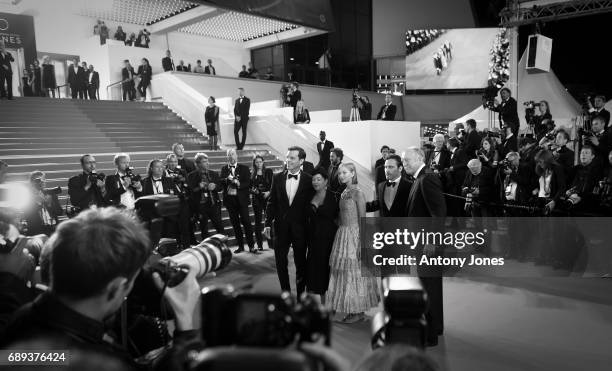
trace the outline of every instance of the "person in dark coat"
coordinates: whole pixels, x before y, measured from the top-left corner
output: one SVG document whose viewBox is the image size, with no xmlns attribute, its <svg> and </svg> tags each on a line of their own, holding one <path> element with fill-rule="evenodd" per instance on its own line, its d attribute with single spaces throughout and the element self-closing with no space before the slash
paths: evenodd
<svg viewBox="0 0 612 371">
<path fill-rule="evenodd" d="M 219 107 L 215 105 L 216 99 L 211 95 L 208 100 L 209 105 L 206 107 L 205 114 L 205 119 L 207 135 L 209 139 L 210 150 L 218 150 L 218 134 L 217 130 L 219 126 Z"/>
<path fill-rule="evenodd" d="M 13 56 L 5 48 L 5 43 L 0 38 L 0 98 L 5 98 L 6 96 L 9 100 L 13 100 L 12 77 L 12 73 L 13 75 L 11 64 L 14 60 Z M 5 87 L 5 81 L 6 83 L 6 90 Z"/>
<path fill-rule="evenodd" d="M 394 154 L 388 156 L 384 166 L 386 180 L 377 184 L 376 189 L 376 198 L 371 202 L 366 202 L 366 212 L 380 211 L 380 217 L 399 217 L 403 216 L 411 187 L 411 183 L 406 180 L 402 175 L 403 171 L 403 164 L 400 156 Z"/>
<path fill-rule="evenodd" d="M 28 231 L 28 235 L 32 236 L 42 234 L 49 236 L 54 232 L 58 224 L 58 217 L 63 214 L 62 209 L 59 203 L 57 189 L 53 189 L 49 190 L 45 188 L 46 182 L 45 172 L 39 171 L 35 171 L 30 174 L 31 203 L 24 212 L 24 216 L 27 223 Z"/>
<path fill-rule="evenodd" d="M 246 142 L 247 134 L 247 126 L 249 118 L 250 104 L 250 99 L 244 95 L 244 88 L 239 88 L 239 97 L 236 99 L 234 107 L 234 114 L 235 118 L 234 127 L 234 134 L 237 150 L 242 150 Z M 239 133 L 242 129 L 242 140 L 239 139 Z"/>
<path fill-rule="evenodd" d="M 518 136 L 518 133 L 520 124 L 517 107 L 517 103 L 515 99 L 511 95 L 511 91 L 507 88 L 501 88 L 500 93 L 502 100 L 500 104 L 496 101 L 494 106 L 490 107 L 490 109 L 499 113 L 499 119 L 503 126 L 509 126 L 512 130 L 514 136 Z"/>
<path fill-rule="evenodd" d="M 259 251 L 263 250 L 263 225 L 266 203 L 269 196 L 272 183 L 273 173 L 272 169 L 266 168 L 264 158 L 260 155 L 254 155 L 251 176 L 251 190 L 250 190 L 255 217 L 255 236 Z"/>
<path fill-rule="evenodd" d="M 166 57 L 162 58 L 162 67 L 164 71 L 164 72 L 168 71 L 172 71 L 176 68 L 172 59 L 170 50 L 167 50 L 166 53 Z"/>
<path fill-rule="evenodd" d="M 334 147 L 334 143 L 326 139 L 326 135 L 325 131 L 320 131 L 319 135 L 320 141 L 317 145 L 317 150 L 319 154 L 319 161 L 316 167 L 322 167 L 326 169 L 330 166 L 330 152 Z"/>
<path fill-rule="evenodd" d="M 149 66 L 149 62 L 146 58 L 142 58 L 142 64 L 138 68 L 137 74 L 140 78 L 137 88 L 143 102 L 146 100 L 146 91 L 151 83 L 152 75 L 152 69 L 150 65 Z"/>
<path fill-rule="evenodd" d="M 463 148 L 468 158 L 469 159 L 473 159 L 477 158 L 477 152 L 480 146 L 481 141 L 481 137 L 477 131 L 476 126 L 476 121 L 472 119 L 466 120 L 466 129 L 467 135 L 466 139 L 463 144 Z"/>
<path fill-rule="evenodd" d="M 87 91 L 89 95 L 89 99 L 94 100 L 98 99 L 99 81 L 99 73 L 94 70 L 94 65 L 90 65 L 87 74 Z"/>
<path fill-rule="evenodd" d="M 463 150 L 459 146 L 459 141 L 455 138 L 450 138 L 448 141 L 448 147 L 451 154 L 450 166 L 443 172 L 445 176 L 445 192 L 455 195 L 461 195 L 461 188 L 464 182 L 467 169 L 467 156 Z M 456 217 L 464 216 L 463 208 L 464 204 L 463 200 L 448 197 L 448 201 L 449 215 Z"/>
<path fill-rule="evenodd" d="M 222 187 L 220 177 L 218 173 L 209 169 L 209 161 L 208 156 L 204 153 L 198 153 L 194 156 L 197 169 L 187 175 L 187 181 L 191 194 L 192 209 L 199 217 L 202 240 L 208 237 L 208 218 L 211 221 L 217 233 L 224 233 L 221 215 L 221 202 L 218 194 Z"/>
<path fill-rule="evenodd" d="M 321 296 L 322 300 L 325 296 L 329 282 L 330 271 L 329 260 L 337 228 L 336 222 L 339 212 L 339 208 L 338 203 L 333 193 L 327 190 L 328 178 L 327 171 L 323 168 L 317 168 L 314 173 L 312 179 L 312 183 L 315 193 L 310 202 L 310 206 L 307 210 L 308 219 L 307 236 L 308 251 L 306 261 L 307 271 L 306 286 L 308 291 Z"/>
<path fill-rule="evenodd" d="M 67 81 L 70 87 L 72 99 L 77 99 L 75 98 L 84 99 L 83 81 L 87 78 L 85 78 L 85 72 L 81 66 L 79 66 L 78 60 L 75 58 L 72 65 L 68 69 L 68 79 Z"/>
<path fill-rule="evenodd" d="M 39 97 L 44 95 L 42 88 L 42 70 L 37 59 L 36 58 L 30 66 L 32 75 L 31 84 L 33 96 Z"/>
<path fill-rule="evenodd" d="M 392 104 L 392 97 L 389 93 L 385 97 L 385 105 L 382 106 L 377 116 L 377 120 L 392 121 L 394 122 L 397 109 L 396 105 Z"/>
<path fill-rule="evenodd" d="M 51 62 L 49 56 L 44 56 L 42 64 L 42 72 L 41 70 L 42 78 L 41 77 L 42 86 L 41 95 L 48 96 L 46 95 L 50 92 L 53 98 L 55 98 L 55 90 L 57 86 L 55 71 L 55 66 Z M 37 61 L 35 61 L 35 69 L 37 64 Z"/>
<path fill-rule="evenodd" d="M 132 101 L 135 99 L 135 87 L 134 78 L 135 74 L 134 70 L 127 58 L 124 62 L 124 67 L 122 70 L 122 89 L 123 101 L 129 100 Z"/>
</svg>

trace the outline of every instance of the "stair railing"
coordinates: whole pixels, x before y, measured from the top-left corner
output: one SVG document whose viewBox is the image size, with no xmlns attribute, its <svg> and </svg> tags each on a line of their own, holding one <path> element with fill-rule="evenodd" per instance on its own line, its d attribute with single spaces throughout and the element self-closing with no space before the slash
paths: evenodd
<svg viewBox="0 0 612 371">
<path fill-rule="evenodd" d="M 123 91 L 122 93 L 123 88 L 122 84 L 128 80 L 121 80 L 110 84 L 106 87 L 107 93 L 107 99 L 109 100 L 113 100 L 111 99 L 110 88 L 111 88 L 118 85 L 121 87 L 120 96 L 121 98 Z"/>
</svg>

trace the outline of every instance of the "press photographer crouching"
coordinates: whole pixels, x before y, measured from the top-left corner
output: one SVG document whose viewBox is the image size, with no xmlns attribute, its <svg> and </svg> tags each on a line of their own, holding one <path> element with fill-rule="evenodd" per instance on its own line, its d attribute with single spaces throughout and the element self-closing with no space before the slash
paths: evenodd
<svg viewBox="0 0 612 371">
<path fill-rule="evenodd" d="M 151 254 L 151 248 L 147 232 L 136 219 L 123 212 L 113 208 L 88 210 L 61 224 L 46 246 L 49 258 L 49 289 L 34 300 L 19 309 L 0 335 L 0 348 L 9 349 L 18 342 L 44 339 L 56 344 L 68 344 L 70 349 L 83 349 L 96 351 L 121 360 L 134 368 L 138 368 L 136 363 L 125 349 L 118 345 L 106 325 L 115 316 L 132 289 L 136 277 Z M 160 362 L 158 369 L 179 369 L 188 349 L 200 348 L 199 335 L 200 322 L 199 307 L 200 300 L 199 287 L 195 277 L 195 270 L 191 270 L 178 286 L 164 288 L 164 296 L 174 313 L 176 327 L 173 344 Z M 164 285 L 158 274 L 153 274 L 155 284 L 161 289 Z"/>
<path fill-rule="evenodd" d="M 83 172 L 70 178 L 68 184 L 68 192 L 72 208 L 67 207 L 67 213 L 69 217 L 75 216 L 82 210 L 87 209 L 92 206 L 104 207 L 106 203 L 105 200 L 106 197 L 105 174 L 96 172 L 96 161 L 93 155 L 86 154 L 79 158 Z"/>
<path fill-rule="evenodd" d="M 58 223 L 58 218 L 62 213 L 62 209 L 59 203 L 58 196 L 61 192 L 61 187 L 51 188 L 45 188 L 46 184 L 46 177 L 44 172 L 40 171 L 35 171 L 30 174 L 30 197 L 29 204 L 24 211 L 24 217 L 26 224 L 27 232 L 26 234 L 31 236 L 41 234 L 49 236 L 53 233 Z"/>
</svg>

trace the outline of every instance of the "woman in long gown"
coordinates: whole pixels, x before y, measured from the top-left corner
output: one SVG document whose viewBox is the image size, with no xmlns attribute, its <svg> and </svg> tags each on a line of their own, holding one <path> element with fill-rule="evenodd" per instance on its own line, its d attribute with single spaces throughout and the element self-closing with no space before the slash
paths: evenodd
<svg viewBox="0 0 612 371">
<path fill-rule="evenodd" d="M 311 201 L 308 211 L 308 252 L 306 264 L 307 264 L 307 290 L 312 293 L 320 295 L 323 300 L 329 284 L 330 269 L 330 265 L 329 261 L 337 228 L 336 221 L 339 212 L 338 203 L 335 198 L 334 193 L 327 189 L 328 181 L 328 171 L 319 166 L 312 175 L 312 185 L 316 192 Z"/>
<path fill-rule="evenodd" d="M 355 167 L 351 162 L 340 166 L 338 170 L 338 175 L 340 182 L 346 185 L 346 189 L 342 192 L 339 205 L 340 213 L 340 223 L 334 240 L 330 262 L 331 275 L 328 290 L 326 296 L 326 304 L 338 314 L 335 320 L 344 323 L 354 323 L 365 319 L 364 312 L 376 306 L 379 301 L 378 280 L 372 276 L 363 277 L 361 272 L 360 253 L 359 219 L 365 216 L 365 195 L 358 187 Z"/>
</svg>

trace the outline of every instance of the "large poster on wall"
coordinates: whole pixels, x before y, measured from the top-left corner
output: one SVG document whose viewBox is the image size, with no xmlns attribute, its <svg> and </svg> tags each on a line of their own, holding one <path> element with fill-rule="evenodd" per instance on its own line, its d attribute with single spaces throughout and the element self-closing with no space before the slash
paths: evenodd
<svg viewBox="0 0 612 371">
<path fill-rule="evenodd" d="M 27 64 L 31 63 L 37 57 L 36 48 L 34 26 L 34 20 L 32 16 L 11 14 L 9 13 L 0 13 L 0 39 L 4 40 L 7 49 L 17 50 L 22 49 L 24 54 L 24 58 Z"/>
<path fill-rule="evenodd" d="M 410 30 L 406 32 L 406 90 L 418 90 L 473 89 L 486 88 L 488 79 L 490 52 L 496 38 L 498 28 L 467 28 L 463 29 L 442 29 Z"/>
</svg>

